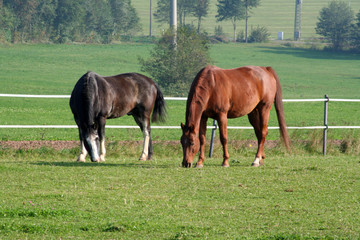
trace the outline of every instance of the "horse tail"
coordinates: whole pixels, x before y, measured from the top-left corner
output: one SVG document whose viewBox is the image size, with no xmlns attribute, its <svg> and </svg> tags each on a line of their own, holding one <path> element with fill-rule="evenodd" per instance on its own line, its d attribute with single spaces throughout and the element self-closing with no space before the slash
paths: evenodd
<svg viewBox="0 0 360 240">
<path fill-rule="evenodd" d="M 288 134 L 287 129 L 283 107 L 282 91 L 279 79 L 276 73 L 271 67 L 267 67 L 268 71 L 273 74 L 273 75 L 276 80 L 276 92 L 275 99 L 274 103 L 276 111 L 280 129 L 280 134 L 287 149 L 290 153 L 290 139 Z"/>
<path fill-rule="evenodd" d="M 157 92 L 156 98 L 152 115 L 152 122 L 161 121 L 159 122 L 164 122 L 166 118 L 166 105 L 165 100 L 161 91 L 157 84 L 155 84 L 155 85 Z"/>
<path fill-rule="evenodd" d="M 87 119 L 88 123 L 87 121 L 88 126 L 91 126 L 93 123 L 95 117 L 94 113 L 95 114 L 94 110 L 95 110 L 96 99 L 98 95 L 98 87 L 96 79 L 96 74 L 93 72 L 88 72 L 84 75 L 85 79 L 84 83 L 85 85 L 85 91 L 83 92 L 84 96 L 85 103 L 84 110 L 86 111 Z"/>
</svg>

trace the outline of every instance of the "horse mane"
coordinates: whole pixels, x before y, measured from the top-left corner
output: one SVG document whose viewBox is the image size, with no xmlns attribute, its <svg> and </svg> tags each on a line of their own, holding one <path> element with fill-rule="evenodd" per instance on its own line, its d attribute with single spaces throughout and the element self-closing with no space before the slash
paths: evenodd
<svg viewBox="0 0 360 240">
<path fill-rule="evenodd" d="M 209 88 L 213 84 L 207 80 L 211 79 L 214 80 L 213 74 L 214 66 L 207 66 L 202 69 L 198 72 L 191 85 L 189 92 L 187 101 L 186 114 L 186 126 L 188 123 L 188 119 L 192 105 L 196 105 L 201 108 L 206 105 L 209 98 L 211 92 Z M 210 79 L 209 77 L 210 74 Z"/>
</svg>

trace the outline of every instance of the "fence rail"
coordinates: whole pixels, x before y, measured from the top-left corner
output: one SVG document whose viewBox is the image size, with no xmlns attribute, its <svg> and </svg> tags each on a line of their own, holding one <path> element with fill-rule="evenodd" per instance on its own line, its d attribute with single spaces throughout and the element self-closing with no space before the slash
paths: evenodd
<svg viewBox="0 0 360 240">
<path fill-rule="evenodd" d="M 326 155 L 327 129 L 360 129 L 360 126 L 328 126 L 327 122 L 328 112 L 328 104 L 330 101 L 335 102 L 360 102 L 360 99 L 340 99 L 330 98 L 325 94 L 325 98 L 309 99 L 283 99 L 283 102 L 324 102 L 324 126 L 311 126 L 297 127 L 295 126 L 286 128 L 291 129 L 323 129 L 323 154 Z M 53 128 L 51 129 L 77 128 L 77 125 L 0 125 L 0 128 Z M 1 94 L 0 92 L 0 97 L 27 98 L 48 98 L 69 99 L 71 95 L 42 95 L 20 94 Z M 215 119 L 213 125 L 206 128 L 212 129 L 210 156 L 210 158 L 212 154 L 213 140 L 215 135 L 215 131 L 217 127 Z M 132 125 L 124 125 L 120 126 L 110 125 L 106 125 L 106 128 L 125 129 L 138 128 L 138 126 Z M 157 129 L 180 129 L 180 126 L 153 126 L 150 128 Z M 188 98 L 182 97 L 165 97 L 165 100 L 185 101 Z M 253 129 L 252 127 L 228 126 L 228 129 Z M 278 129 L 280 127 L 268 127 L 269 130 Z"/>
</svg>

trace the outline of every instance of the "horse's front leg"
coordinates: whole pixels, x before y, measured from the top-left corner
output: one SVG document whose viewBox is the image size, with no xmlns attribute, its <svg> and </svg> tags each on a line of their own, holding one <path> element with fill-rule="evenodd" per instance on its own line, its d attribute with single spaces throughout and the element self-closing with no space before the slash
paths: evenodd
<svg viewBox="0 0 360 240">
<path fill-rule="evenodd" d="M 203 167 L 203 163 L 205 158 L 205 147 L 206 137 L 207 123 L 208 117 L 207 117 L 203 115 L 200 122 L 199 135 L 200 144 L 200 148 L 199 159 L 196 165 L 197 168 L 201 168 Z"/>
<path fill-rule="evenodd" d="M 219 115 L 218 123 L 219 121 L 220 140 L 223 147 L 223 161 L 222 166 L 225 167 L 229 167 L 229 163 L 228 158 L 229 160 L 229 155 L 227 147 L 227 114 L 225 113 L 221 113 Z"/>
<path fill-rule="evenodd" d="M 100 117 L 99 122 L 98 132 L 100 143 L 100 160 L 101 162 L 105 161 L 106 150 L 105 145 L 105 130 L 106 118 L 104 117 Z"/>
</svg>

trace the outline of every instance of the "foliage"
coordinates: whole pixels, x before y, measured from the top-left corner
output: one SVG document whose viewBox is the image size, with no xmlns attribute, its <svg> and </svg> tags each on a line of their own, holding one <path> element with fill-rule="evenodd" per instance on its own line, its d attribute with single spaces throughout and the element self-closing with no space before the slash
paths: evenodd
<svg viewBox="0 0 360 240">
<path fill-rule="evenodd" d="M 263 26 L 257 26 L 256 28 L 252 28 L 250 34 L 248 41 L 251 42 L 256 42 L 258 43 L 263 42 L 267 42 L 269 39 L 270 34 L 269 33 L 267 28 Z"/>
<path fill-rule="evenodd" d="M 227 39 L 225 32 L 224 34 L 223 27 L 221 25 L 217 25 L 216 27 L 215 25 L 214 32 L 214 36 L 210 36 L 210 41 L 213 43 L 224 42 L 228 42 L 228 37 Z"/>
<path fill-rule="evenodd" d="M 245 42 L 248 42 L 248 20 L 250 17 L 250 13 L 251 9 L 257 7 L 259 4 L 260 6 L 260 0 L 243 0 L 245 7 L 246 11 L 245 12 L 245 21 L 246 19 L 245 28 Z"/>
<path fill-rule="evenodd" d="M 332 0 L 328 5 L 328 6 L 323 8 L 320 12 L 318 19 L 319 20 L 316 25 L 316 33 L 325 37 L 330 40 L 334 49 L 342 49 L 348 43 L 351 31 L 351 27 L 353 19 L 354 19 L 353 14 L 347 2 Z"/>
<path fill-rule="evenodd" d="M 233 41 L 236 41 L 236 27 L 237 21 L 238 21 L 245 18 L 245 9 L 241 1 L 235 0 L 218 0 L 217 9 L 217 13 L 216 17 L 217 21 L 225 21 L 229 20 L 232 22 L 233 28 Z"/>
<path fill-rule="evenodd" d="M 359 11 L 356 17 L 356 23 L 352 25 L 351 40 L 351 45 L 356 49 L 360 51 L 360 11 Z"/>
<path fill-rule="evenodd" d="M 188 26 L 184 26 L 177 29 L 176 36 L 176 45 L 174 45 L 174 33 L 172 29 L 170 29 L 166 32 L 164 34 L 150 54 L 151 56 L 147 61 L 142 58 L 139 59 L 142 66 L 141 70 L 150 74 L 165 91 L 165 93 L 169 95 L 184 96 L 190 87 L 192 81 L 200 69 L 209 64 L 210 60 L 208 49 L 208 42 L 204 35 L 198 33 L 192 28 Z"/>
<path fill-rule="evenodd" d="M 200 32 L 200 27 L 202 18 L 208 14 L 209 4 L 209 0 L 177 0 L 177 16 L 180 26 L 186 25 L 186 17 L 193 16 L 197 17 L 198 23 L 198 32 Z M 169 24 L 170 20 L 170 0 L 157 0 L 157 7 L 153 15 L 154 15 L 155 19 L 160 23 L 165 23 Z"/>
<path fill-rule="evenodd" d="M 131 0 L 80 0 L 76 1 L 68 0 L 51 0 L 47 1 L 39 0 L 3 0 L 3 4 L 0 8 L 1 15 L 0 20 L 0 32 L 4 33 L 6 41 L 16 42 L 39 41 L 52 41 L 56 43 L 62 43 L 70 41 L 80 41 L 108 43 L 115 37 L 119 35 L 130 35 L 140 30 L 139 19 L 134 8 L 131 4 Z"/>
</svg>

